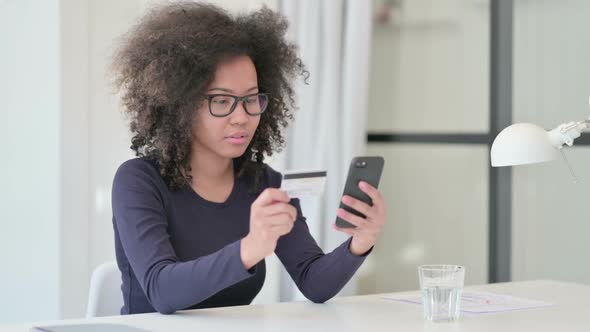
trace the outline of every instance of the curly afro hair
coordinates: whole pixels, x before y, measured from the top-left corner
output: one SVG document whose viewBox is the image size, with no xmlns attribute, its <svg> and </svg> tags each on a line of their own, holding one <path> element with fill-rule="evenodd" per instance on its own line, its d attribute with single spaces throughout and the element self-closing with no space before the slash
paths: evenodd
<svg viewBox="0 0 590 332">
<path fill-rule="evenodd" d="M 285 39 L 288 24 L 285 18 L 265 7 L 253 13 L 233 16 L 221 8 L 208 4 L 189 2 L 177 2 L 153 8 L 124 38 L 121 47 L 115 52 L 112 65 L 114 87 L 120 92 L 124 111 L 129 119 L 132 138 L 131 148 L 138 157 L 145 157 L 157 162 L 161 175 L 170 188 L 178 188 L 193 180 L 190 175 L 191 127 L 194 111 L 206 101 L 205 91 L 213 79 L 218 64 L 228 57 L 245 55 L 250 57 L 257 71 L 259 90 L 271 96 L 267 109 L 261 116 L 259 125 L 246 152 L 234 161 L 238 176 L 245 175 L 254 179 L 255 187 L 261 182 L 264 156 L 280 150 L 284 144 L 282 129 L 287 126 L 295 106 L 292 83 L 298 75 L 305 78 L 309 75 L 297 53 L 297 47 Z"/>
</svg>

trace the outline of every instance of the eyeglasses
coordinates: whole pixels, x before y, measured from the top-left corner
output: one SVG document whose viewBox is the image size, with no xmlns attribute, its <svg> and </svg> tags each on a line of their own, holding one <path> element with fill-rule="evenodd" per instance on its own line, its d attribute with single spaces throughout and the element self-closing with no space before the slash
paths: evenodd
<svg viewBox="0 0 590 332">
<path fill-rule="evenodd" d="M 219 94 L 207 95 L 209 110 L 210 114 L 216 117 L 224 117 L 229 115 L 236 109 L 238 102 L 242 101 L 246 113 L 252 116 L 260 115 L 265 111 L 268 105 L 269 98 L 267 94 L 261 93 L 254 94 L 241 97 L 224 94 Z"/>
</svg>

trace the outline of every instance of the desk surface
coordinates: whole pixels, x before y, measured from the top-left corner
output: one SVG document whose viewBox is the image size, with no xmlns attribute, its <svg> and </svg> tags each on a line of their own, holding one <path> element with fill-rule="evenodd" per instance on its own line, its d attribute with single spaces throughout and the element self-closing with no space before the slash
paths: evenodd
<svg viewBox="0 0 590 332">
<path fill-rule="evenodd" d="M 552 281 L 526 281 L 467 287 L 467 289 L 489 291 L 553 303 L 551 307 L 475 316 L 463 316 L 458 321 L 450 323 L 437 323 L 425 322 L 421 317 L 421 306 L 382 299 L 385 294 L 336 298 L 324 304 L 315 304 L 307 302 L 295 302 L 266 305 L 256 305 L 187 311 L 172 315 L 146 314 L 126 316 L 103 317 L 87 320 L 73 320 L 4 326 L 0 326 L 0 331 L 29 331 L 33 325 L 55 325 L 89 323 L 107 323 L 124 324 L 152 331 L 257 331 L 362 331 L 494 331 L 559 331 L 560 327 L 568 331 L 590 331 L 590 285 L 585 285 Z"/>
</svg>

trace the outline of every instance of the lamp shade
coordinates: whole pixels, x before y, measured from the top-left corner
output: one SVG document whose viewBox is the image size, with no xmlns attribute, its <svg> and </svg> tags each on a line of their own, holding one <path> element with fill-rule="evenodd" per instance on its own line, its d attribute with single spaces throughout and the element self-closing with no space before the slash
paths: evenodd
<svg viewBox="0 0 590 332">
<path fill-rule="evenodd" d="M 518 123 L 510 126 L 501 131 L 495 139 L 491 148 L 491 164 L 496 167 L 537 163 L 549 161 L 556 159 L 559 155 L 558 150 L 552 143 L 549 133 L 544 129 L 536 125 L 528 123 Z"/>
</svg>

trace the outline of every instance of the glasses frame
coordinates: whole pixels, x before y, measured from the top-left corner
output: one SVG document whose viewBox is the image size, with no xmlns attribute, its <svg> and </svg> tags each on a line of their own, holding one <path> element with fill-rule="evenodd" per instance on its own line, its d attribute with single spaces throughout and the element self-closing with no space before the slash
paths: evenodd
<svg viewBox="0 0 590 332">
<path fill-rule="evenodd" d="M 219 118 L 228 116 L 235 111 L 240 100 L 244 109 L 247 114 L 251 116 L 256 116 L 260 115 L 265 112 L 268 107 L 270 100 L 270 96 L 265 93 L 256 93 L 240 97 L 228 94 L 214 94 L 206 95 L 208 103 L 208 108 L 211 115 L 215 117 L 219 117 Z M 230 97 L 234 99 L 234 101 L 230 108 L 229 112 L 227 114 L 219 115 L 213 113 L 211 105 L 212 99 L 216 97 L 221 97 Z M 267 101 L 266 105 L 262 111 L 258 113 L 252 113 L 248 110 L 247 105 L 245 102 L 248 98 L 255 96 L 259 96 L 262 95 L 266 97 Z"/>
</svg>

